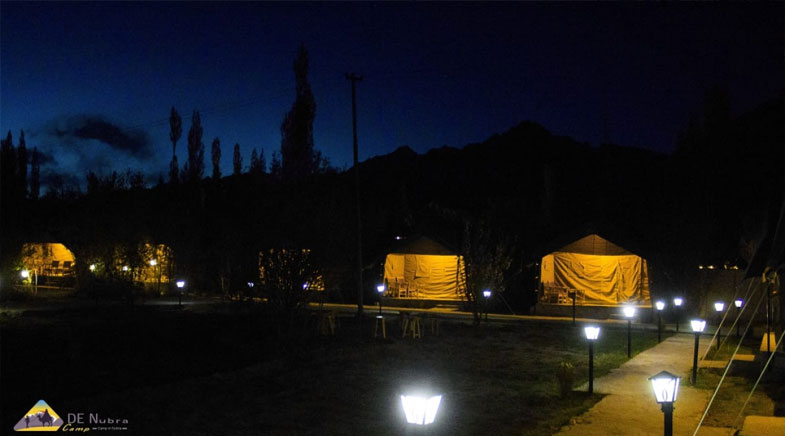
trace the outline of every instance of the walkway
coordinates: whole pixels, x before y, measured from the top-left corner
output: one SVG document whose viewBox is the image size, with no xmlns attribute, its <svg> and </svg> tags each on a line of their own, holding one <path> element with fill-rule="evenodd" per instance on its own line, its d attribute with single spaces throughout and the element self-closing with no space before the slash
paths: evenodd
<svg viewBox="0 0 785 436">
<path fill-rule="evenodd" d="M 598 393 L 609 394 L 582 415 L 571 420 L 571 424 L 562 428 L 558 435 L 563 436 L 582 436 L 586 435 L 609 436 L 613 435 L 626 436 L 634 435 L 647 436 L 659 436 L 663 434 L 664 416 L 655 400 L 648 377 L 665 370 L 682 377 L 677 400 L 674 406 L 674 435 L 682 435 L 691 436 L 711 396 L 711 391 L 692 388 L 689 381 L 691 374 L 694 345 L 694 336 L 690 334 L 676 334 L 654 347 L 642 352 L 609 374 L 594 380 L 594 390 Z M 720 429 L 702 428 L 698 435 L 733 435 L 731 429 Z M 707 341 L 702 340 L 700 353 L 704 352 Z M 587 390 L 587 383 L 576 390 Z"/>
</svg>

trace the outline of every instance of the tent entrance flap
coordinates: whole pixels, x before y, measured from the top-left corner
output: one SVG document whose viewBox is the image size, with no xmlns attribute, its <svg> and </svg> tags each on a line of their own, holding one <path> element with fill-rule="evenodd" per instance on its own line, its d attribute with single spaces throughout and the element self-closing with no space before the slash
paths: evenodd
<svg viewBox="0 0 785 436">
<path fill-rule="evenodd" d="M 464 293 L 463 286 L 466 281 L 462 279 L 464 272 L 462 257 L 454 255 L 395 254 L 387 254 L 384 270 L 384 283 L 390 291 L 390 295 L 396 297 L 411 298 L 457 300 L 462 298 Z"/>
</svg>

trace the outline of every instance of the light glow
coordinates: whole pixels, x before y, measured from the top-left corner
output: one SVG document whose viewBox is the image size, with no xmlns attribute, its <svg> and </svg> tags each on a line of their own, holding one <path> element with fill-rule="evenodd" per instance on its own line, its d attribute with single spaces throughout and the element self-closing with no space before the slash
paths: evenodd
<svg viewBox="0 0 785 436">
<path fill-rule="evenodd" d="M 596 326 L 588 326 L 584 328 L 585 335 L 587 339 L 593 341 L 597 339 L 599 335 L 600 329 L 600 327 Z"/>
<path fill-rule="evenodd" d="M 656 398 L 657 403 L 672 403 L 676 401 L 680 382 L 680 377 L 674 375 L 666 371 L 663 371 L 648 379 L 651 381 L 653 390 Z"/>
<path fill-rule="evenodd" d="M 491 297 L 491 293 L 492 294 L 490 290 L 487 289 L 483 291 L 483 295 L 486 299 Z"/>
<path fill-rule="evenodd" d="M 250 288 L 253 288 L 254 287 L 254 283 L 252 282 L 247 282 L 247 286 Z"/>
<path fill-rule="evenodd" d="M 23 279 L 27 279 L 28 278 L 30 274 L 29 270 L 25 269 L 22 269 L 20 272 L 20 274 Z"/>
<path fill-rule="evenodd" d="M 714 303 L 715 311 L 720 312 L 724 310 L 724 306 L 725 306 L 724 302 L 720 301 Z"/>
<path fill-rule="evenodd" d="M 181 289 L 184 288 L 185 284 L 185 281 L 183 280 L 179 280 L 176 282 L 176 286 Z"/>
<path fill-rule="evenodd" d="M 673 299 L 673 301 L 675 306 L 679 307 L 683 304 L 683 300 L 681 297 L 677 297 Z"/>
<path fill-rule="evenodd" d="M 628 306 L 624 306 L 623 311 L 625 317 L 630 318 L 634 317 L 636 310 L 637 309 L 633 306 L 627 305 Z"/>
<path fill-rule="evenodd" d="M 155 259 L 151 259 L 149 262 L 150 266 L 156 266 L 157 264 L 157 260 Z"/>
<path fill-rule="evenodd" d="M 127 272 L 129 269 L 129 267 L 127 266 L 123 266 L 122 269 L 122 271 Z"/>
<path fill-rule="evenodd" d="M 705 320 L 695 319 L 690 321 L 691 327 L 693 332 L 698 333 L 703 332 L 705 328 L 706 322 Z"/>
<path fill-rule="evenodd" d="M 95 264 L 91 264 L 89 267 L 90 272 L 91 271 L 95 271 L 96 270 L 96 266 Z"/>
<path fill-rule="evenodd" d="M 381 284 L 379 285 L 377 285 L 376 289 L 379 294 L 383 294 L 385 291 L 385 285 Z"/>
<path fill-rule="evenodd" d="M 664 310 L 665 306 L 665 302 L 663 301 L 658 301 L 655 303 L 657 311 L 661 311 Z"/>
<path fill-rule="evenodd" d="M 407 422 L 411 424 L 424 425 L 432 424 L 435 420 L 435 418 L 442 396 L 438 395 L 428 398 L 417 396 L 413 396 L 401 395 L 401 399 Z"/>
<path fill-rule="evenodd" d="M 743 304 L 743 300 L 741 299 L 736 299 L 734 302 L 735 307 L 737 308 L 741 308 Z"/>
</svg>

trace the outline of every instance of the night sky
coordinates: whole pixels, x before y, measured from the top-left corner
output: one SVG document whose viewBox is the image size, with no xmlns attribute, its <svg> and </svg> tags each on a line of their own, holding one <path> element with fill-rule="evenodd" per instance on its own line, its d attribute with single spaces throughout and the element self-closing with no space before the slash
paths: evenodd
<svg viewBox="0 0 785 436">
<path fill-rule="evenodd" d="M 192 110 L 201 111 L 208 174 L 210 145 L 216 135 L 222 141 L 222 173 L 231 173 L 232 147 L 239 142 L 247 167 L 252 148 L 264 148 L 267 161 L 280 146 L 280 123 L 294 100 L 293 60 L 300 42 L 310 51 L 310 80 L 316 100 L 315 144 L 338 169 L 351 166 L 351 102 L 347 71 L 365 76 L 358 86 L 358 129 L 361 160 L 407 145 L 419 152 L 444 145 L 459 147 L 504 131 L 523 120 L 536 121 L 554 133 L 597 145 L 609 138 L 611 142 L 669 152 L 691 112 L 699 112 L 705 89 L 715 84 L 730 90 L 733 114 L 743 113 L 782 92 L 785 73 L 785 3 L 749 4 L 570 4 L 558 3 L 468 4 L 358 3 L 344 4 L 258 3 L 223 4 L 195 3 L 2 3 L 0 29 L 0 129 L 12 132 L 16 144 L 20 128 L 25 130 L 28 148 L 38 147 L 46 157 L 41 176 L 58 170 L 81 182 L 89 169 L 105 175 L 110 170 L 142 170 L 153 183 L 161 173 L 166 174 L 171 155 L 168 116 L 173 104 L 183 116 L 183 135 L 177 145 L 179 163 L 185 163 L 187 136 Z M 122 134 L 101 142 L 102 128 L 117 126 Z"/>
</svg>

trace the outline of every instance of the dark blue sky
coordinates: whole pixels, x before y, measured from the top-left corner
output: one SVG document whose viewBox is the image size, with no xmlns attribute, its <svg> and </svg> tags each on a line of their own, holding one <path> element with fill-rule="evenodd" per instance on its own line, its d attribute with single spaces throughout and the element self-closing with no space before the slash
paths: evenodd
<svg viewBox="0 0 785 436">
<path fill-rule="evenodd" d="M 301 41 L 310 50 L 310 79 L 317 102 L 314 144 L 338 167 L 351 166 L 351 89 L 343 74 L 351 71 L 366 77 L 358 86 L 360 156 L 363 160 L 407 144 L 419 153 L 440 145 L 462 146 L 505 130 L 523 120 L 538 122 L 554 133 L 594 144 L 602 143 L 606 130 L 612 142 L 670 152 L 690 112 L 698 112 L 705 89 L 714 84 L 730 89 L 734 114 L 744 112 L 782 91 L 785 74 L 785 3 L 749 4 L 662 4 L 470 3 L 316 4 L 290 3 L 3 3 L 0 9 L 0 127 L 3 132 L 25 130 L 28 147 L 36 146 L 53 158 L 41 170 L 66 172 L 82 180 L 87 169 L 103 172 L 139 168 L 156 180 L 158 173 L 165 173 L 171 153 L 167 117 L 173 104 L 183 116 L 183 136 L 177 146 L 180 163 L 185 161 L 187 132 L 192 110 L 201 110 L 208 169 L 210 144 L 216 135 L 222 141 L 222 172 L 230 173 L 232 145 L 239 142 L 247 166 L 252 147 L 265 149 L 267 161 L 280 146 L 280 123 L 294 100 L 293 58 Z M 114 144 L 85 138 L 84 125 L 100 120 L 121 127 L 128 137 Z"/>
</svg>

